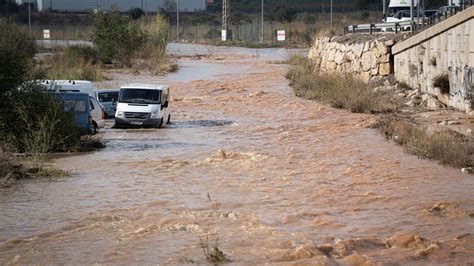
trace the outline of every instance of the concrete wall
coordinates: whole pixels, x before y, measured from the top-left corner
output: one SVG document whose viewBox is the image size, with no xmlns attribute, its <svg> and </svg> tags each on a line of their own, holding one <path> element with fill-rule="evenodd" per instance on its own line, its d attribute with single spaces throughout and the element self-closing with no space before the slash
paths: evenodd
<svg viewBox="0 0 474 266">
<path fill-rule="evenodd" d="M 414 88 L 418 88 L 422 91 L 436 96 L 442 102 L 448 106 L 461 110 L 468 111 L 473 109 L 473 101 L 470 100 L 474 92 L 474 6 L 402 42 L 397 43 L 392 49 L 392 53 L 394 58 L 394 73 L 397 80 L 405 82 Z M 433 86 L 433 78 L 441 74 L 448 74 L 450 86 L 449 93 L 443 94 L 440 89 Z"/>
<path fill-rule="evenodd" d="M 347 35 L 349 36 L 323 37 L 318 38 L 310 49 L 308 57 L 312 60 L 321 71 L 328 72 L 334 72 L 349 73 L 360 79 L 365 83 L 382 78 L 393 73 L 392 67 L 390 63 L 391 47 L 395 42 L 392 36 L 387 35 L 383 36 L 369 35 Z"/>
<path fill-rule="evenodd" d="M 16 0 L 16 2 L 20 4 L 26 2 L 36 2 L 37 4 L 38 11 L 44 11 L 50 9 L 52 4 L 53 10 L 64 11 L 82 11 L 80 12 L 89 11 L 98 8 L 99 4 L 99 0 L 27 0 Z M 143 10 L 150 12 L 155 12 L 164 5 L 167 0 L 100 0 L 103 10 L 110 10 L 112 6 L 117 6 L 122 11 L 127 11 L 132 8 L 139 7 L 141 8 L 143 3 Z M 206 0 L 179 0 L 179 7 L 180 11 L 191 12 L 193 11 L 206 10 Z M 176 0 L 168 0 L 168 2 L 174 3 Z"/>
</svg>

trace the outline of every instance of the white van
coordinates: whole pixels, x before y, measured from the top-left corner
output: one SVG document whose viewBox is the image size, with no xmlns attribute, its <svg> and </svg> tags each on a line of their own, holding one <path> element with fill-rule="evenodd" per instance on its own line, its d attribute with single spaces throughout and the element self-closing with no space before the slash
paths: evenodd
<svg viewBox="0 0 474 266">
<path fill-rule="evenodd" d="M 95 97 L 94 89 L 94 85 L 90 81 L 80 80 L 37 80 L 38 84 L 43 87 L 44 90 L 52 92 L 61 92 L 59 93 L 68 92 L 77 92 L 86 93 L 91 96 Z"/>
<path fill-rule="evenodd" d="M 171 118 L 169 106 L 169 87 L 162 85 L 128 85 L 120 88 L 119 97 L 116 108 L 115 119 L 115 128 L 134 127 L 160 127 L 165 123 L 170 123 Z"/>
<path fill-rule="evenodd" d="M 90 112 L 93 120 L 92 123 L 94 133 L 96 133 L 97 129 L 99 128 L 103 128 L 105 125 L 105 117 L 104 108 L 102 105 L 95 97 L 89 96 L 90 103 L 90 107 L 91 111 Z"/>
<path fill-rule="evenodd" d="M 77 92 L 86 93 L 90 95 L 91 96 L 95 97 L 94 88 L 92 82 L 83 80 L 54 80 L 53 87 L 57 92 Z"/>
</svg>

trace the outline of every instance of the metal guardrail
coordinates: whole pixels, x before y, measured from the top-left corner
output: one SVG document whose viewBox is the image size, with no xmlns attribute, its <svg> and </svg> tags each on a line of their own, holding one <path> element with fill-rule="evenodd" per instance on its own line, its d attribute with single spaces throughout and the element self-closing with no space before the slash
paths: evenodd
<svg viewBox="0 0 474 266">
<path fill-rule="evenodd" d="M 368 24 L 364 24 L 352 25 L 345 27 L 344 28 L 344 34 L 353 33 L 367 33 L 372 34 L 376 32 L 385 32 L 389 33 L 393 32 L 397 33 L 401 31 L 409 30 L 412 25 L 413 24 L 409 21 L 405 21 L 401 22 L 390 22 L 386 23 Z"/>
<path fill-rule="evenodd" d="M 413 33 L 419 31 L 436 24 L 468 8 L 474 4 L 474 0 L 470 0 L 468 1 L 464 1 L 462 5 L 457 9 L 451 9 L 447 12 L 440 14 L 438 13 L 430 17 L 420 18 L 414 18 L 414 21 L 391 22 L 387 22 L 367 24 L 356 24 L 347 26 L 343 28 L 344 35 L 354 33 L 366 33 L 370 34 L 377 33 L 394 33 L 392 32 L 398 33 L 402 31 L 407 31 L 413 29 Z"/>
</svg>

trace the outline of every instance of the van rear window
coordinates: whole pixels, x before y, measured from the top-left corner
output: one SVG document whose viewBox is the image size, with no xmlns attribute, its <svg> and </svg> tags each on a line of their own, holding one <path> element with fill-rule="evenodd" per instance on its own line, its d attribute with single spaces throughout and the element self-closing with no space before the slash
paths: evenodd
<svg viewBox="0 0 474 266">
<path fill-rule="evenodd" d="M 86 102 L 83 100 L 64 100 L 64 111 L 69 112 L 67 111 L 81 112 L 85 112 L 86 110 Z"/>
<path fill-rule="evenodd" d="M 98 93 L 98 98 L 100 102 L 110 102 L 117 101 L 118 99 L 119 92 L 102 92 Z"/>
</svg>

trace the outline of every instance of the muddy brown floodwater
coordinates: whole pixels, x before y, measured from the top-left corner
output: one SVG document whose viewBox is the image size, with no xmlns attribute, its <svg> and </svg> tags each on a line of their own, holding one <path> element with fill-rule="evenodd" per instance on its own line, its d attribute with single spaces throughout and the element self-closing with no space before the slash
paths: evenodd
<svg viewBox="0 0 474 266">
<path fill-rule="evenodd" d="M 366 128 L 373 118 L 369 115 L 349 113 L 293 96 L 285 76 L 287 66 L 269 63 L 269 60 L 280 60 L 297 51 L 211 48 L 202 46 L 172 45 L 169 51 L 179 55 L 208 54 L 212 57 L 195 60 L 185 57 L 180 60 L 181 72 L 159 78 L 143 74 L 136 76 L 118 71 L 107 74 L 119 85 L 131 82 L 158 82 L 170 84 L 172 92 L 172 124 L 162 129 L 140 129 L 122 130 L 107 128 L 100 133 L 107 146 L 105 150 L 55 159 L 54 165 L 71 172 L 73 176 L 51 180 L 27 180 L 14 187 L 0 191 L 0 264 L 156 264 L 207 263 L 200 243 L 213 247 L 218 238 L 218 246 L 232 262 L 240 264 L 271 263 L 361 264 L 366 263 L 399 264 L 473 264 L 474 260 L 474 181 L 473 175 L 463 175 L 460 170 L 405 154 L 401 148 L 384 140 L 375 130 Z"/>
</svg>

